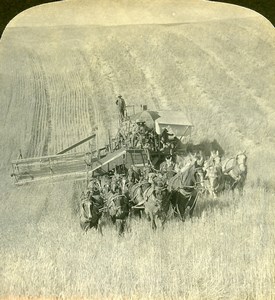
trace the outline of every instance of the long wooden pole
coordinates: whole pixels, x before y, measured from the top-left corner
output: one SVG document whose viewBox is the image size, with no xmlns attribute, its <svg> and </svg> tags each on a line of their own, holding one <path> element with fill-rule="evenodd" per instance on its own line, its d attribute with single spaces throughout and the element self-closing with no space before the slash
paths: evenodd
<svg viewBox="0 0 275 300">
<path fill-rule="evenodd" d="M 68 147 L 57 153 L 57 155 L 66 153 L 67 152 L 86 142 L 91 139 L 96 137 L 96 134 L 95 133 L 86 138 Z"/>
</svg>

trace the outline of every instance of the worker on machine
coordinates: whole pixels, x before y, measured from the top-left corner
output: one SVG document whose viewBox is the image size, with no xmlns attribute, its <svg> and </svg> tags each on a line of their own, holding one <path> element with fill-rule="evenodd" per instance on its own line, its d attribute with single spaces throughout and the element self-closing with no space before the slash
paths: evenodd
<svg viewBox="0 0 275 300">
<path fill-rule="evenodd" d="M 118 108 L 119 116 L 119 120 L 121 124 L 125 119 L 126 115 L 126 103 L 124 99 L 121 95 L 118 95 L 117 99 L 116 100 L 116 104 Z"/>
</svg>

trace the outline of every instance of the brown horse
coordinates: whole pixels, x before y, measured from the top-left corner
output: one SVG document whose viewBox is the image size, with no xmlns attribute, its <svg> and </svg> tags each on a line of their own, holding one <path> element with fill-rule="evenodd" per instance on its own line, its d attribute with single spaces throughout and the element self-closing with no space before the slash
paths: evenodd
<svg viewBox="0 0 275 300">
<path fill-rule="evenodd" d="M 184 221 L 187 215 L 192 216 L 197 200 L 200 181 L 199 177 L 196 173 L 196 168 L 194 162 L 186 167 L 183 171 L 178 173 L 168 181 L 168 188 L 171 193 L 171 202 L 174 209 L 179 215 L 182 220 Z"/>
<path fill-rule="evenodd" d="M 88 190 L 86 194 L 83 193 L 81 197 L 80 210 L 80 225 L 82 229 L 87 233 L 88 229 L 94 228 L 97 229 L 102 235 L 101 219 L 102 215 L 103 203 L 103 199 L 100 194 L 92 194 L 92 192 Z"/>
<path fill-rule="evenodd" d="M 122 194 L 120 189 L 120 191 L 112 192 L 108 192 L 105 196 L 105 210 L 111 218 L 112 222 L 116 225 L 120 236 L 124 233 L 126 222 L 127 219 L 129 214 L 129 202 L 127 198 L 124 194 Z"/>
<path fill-rule="evenodd" d="M 134 205 L 140 205 L 144 203 L 144 199 L 143 194 L 146 189 L 152 185 L 147 181 L 144 180 L 135 184 L 130 184 L 128 188 L 129 192 L 130 202 Z"/>
<path fill-rule="evenodd" d="M 143 194 L 144 200 L 144 206 L 146 215 L 148 216 L 151 223 L 151 226 L 154 231 L 157 228 L 156 221 L 157 216 L 161 221 L 162 227 L 163 228 L 166 221 L 170 205 L 170 194 L 164 181 L 157 181 L 151 186 L 146 189 Z"/>
<path fill-rule="evenodd" d="M 128 189 L 126 193 L 125 194 L 129 199 L 130 209 L 130 213 L 134 215 L 138 215 L 141 219 L 142 213 L 144 210 L 144 204 L 145 200 L 144 199 L 143 194 L 146 189 L 152 185 L 147 181 L 145 180 L 134 184 L 130 182 L 129 184 L 128 182 Z"/>
</svg>

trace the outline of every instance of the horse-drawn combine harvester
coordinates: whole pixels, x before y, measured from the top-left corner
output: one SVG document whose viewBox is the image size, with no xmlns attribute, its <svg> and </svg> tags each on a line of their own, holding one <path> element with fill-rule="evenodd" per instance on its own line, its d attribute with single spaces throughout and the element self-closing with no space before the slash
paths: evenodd
<svg viewBox="0 0 275 300">
<path fill-rule="evenodd" d="M 101 148 L 95 143 L 98 139 L 96 131 L 86 138 L 66 148 L 54 155 L 45 156 L 30 158 L 21 158 L 12 161 L 12 174 L 16 185 L 21 185 L 48 180 L 52 181 L 63 180 L 90 180 L 95 174 L 102 174 L 123 168 L 128 169 L 131 165 L 141 168 L 147 166 L 150 162 L 157 168 L 168 153 L 178 154 L 184 152 L 184 145 L 190 138 L 193 125 L 189 122 L 184 114 L 178 111 L 147 111 L 146 106 L 142 106 L 142 111 L 131 115 L 119 123 L 119 129 L 116 136 L 111 138 L 108 131 L 108 144 Z M 139 132 L 136 132 L 136 141 L 132 141 L 135 137 L 125 143 L 125 135 L 132 130 L 132 124 L 143 124 L 151 133 L 152 142 L 155 146 L 146 148 L 144 144 L 149 141 L 143 141 Z M 94 145 L 92 150 L 87 146 L 87 152 L 72 153 L 77 147 L 87 142 Z M 165 140 L 161 141 L 159 137 L 163 132 L 167 133 Z M 169 136 L 173 136 L 173 142 Z M 171 150 L 170 146 L 176 148 Z"/>
<path fill-rule="evenodd" d="M 16 185 L 22 185 L 41 181 L 76 180 L 86 181 L 86 189 L 82 192 L 80 207 L 80 223 L 82 228 L 86 230 L 92 227 L 99 227 L 102 214 L 107 211 L 114 222 L 120 222 L 119 232 L 123 231 L 125 219 L 133 211 L 145 210 L 152 223 L 152 227 L 156 228 L 155 217 L 159 216 L 164 224 L 169 208 L 173 207 L 175 213 L 183 219 L 187 213 L 191 216 L 196 204 L 199 195 L 207 193 L 214 197 L 225 188 L 226 181 L 232 189 L 238 185 L 242 188 L 246 177 L 246 157 L 244 153 L 240 153 L 235 157 L 227 159 L 222 166 L 221 158 L 218 152 L 211 151 L 211 155 L 207 159 L 202 151 L 195 153 L 187 153 L 193 126 L 182 111 L 149 111 L 146 106 L 141 106 L 141 111 L 128 116 L 121 113 L 116 136 L 112 137 L 108 130 L 107 141 L 104 147 L 99 147 L 97 132 L 54 155 L 33 158 L 19 159 L 12 162 L 13 175 Z M 88 152 L 80 153 L 68 153 L 86 142 L 93 146 Z"/>
</svg>

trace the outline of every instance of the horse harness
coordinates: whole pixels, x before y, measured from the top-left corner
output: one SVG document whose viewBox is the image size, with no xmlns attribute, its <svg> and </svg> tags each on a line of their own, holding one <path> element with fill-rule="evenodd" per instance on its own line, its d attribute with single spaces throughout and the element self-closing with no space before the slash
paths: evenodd
<svg viewBox="0 0 275 300">
<path fill-rule="evenodd" d="M 119 195 L 113 195 L 109 197 L 111 198 L 109 198 L 104 202 L 107 202 L 107 206 L 102 208 L 102 211 L 106 211 L 112 207 L 113 205 L 114 210 L 117 211 L 123 206 L 119 205 L 116 205 L 115 201 L 113 201 L 119 198 L 125 197 L 125 195 L 121 194 L 117 194 Z M 108 202 L 109 199 L 109 204 Z"/>
</svg>

